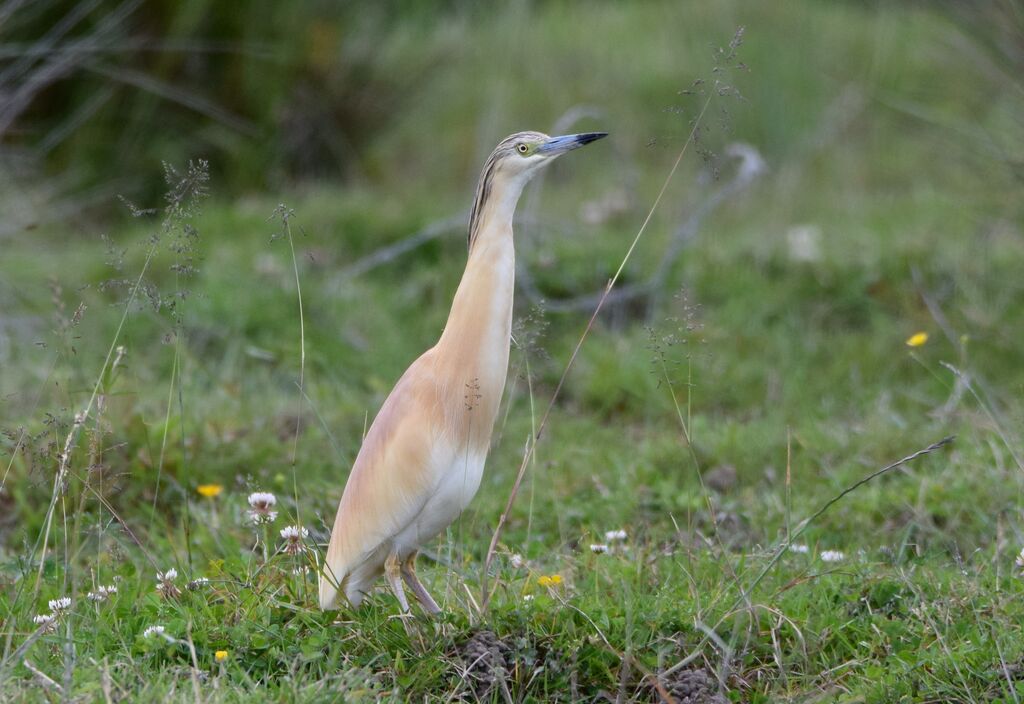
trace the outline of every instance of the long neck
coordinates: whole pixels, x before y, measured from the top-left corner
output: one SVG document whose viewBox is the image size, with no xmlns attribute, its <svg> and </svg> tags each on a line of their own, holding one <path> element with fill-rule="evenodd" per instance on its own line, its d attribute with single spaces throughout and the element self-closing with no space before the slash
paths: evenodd
<svg viewBox="0 0 1024 704">
<path fill-rule="evenodd" d="M 437 346 L 452 382 L 465 384 L 466 400 L 486 422 L 485 427 L 488 438 L 504 387 L 507 371 L 511 329 L 515 266 L 512 220 L 516 203 L 522 189 L 522 183 L 501 181 L 493 184 L 489 198 L 482 204 L 466 267 L 454 299 L 447 323 Z"/>
</svg>

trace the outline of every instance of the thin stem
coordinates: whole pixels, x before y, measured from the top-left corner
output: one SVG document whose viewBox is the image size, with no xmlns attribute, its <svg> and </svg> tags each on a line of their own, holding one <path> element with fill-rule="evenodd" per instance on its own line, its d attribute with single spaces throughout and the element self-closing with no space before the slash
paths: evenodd
<svg viewBox="0 0 1024 704">
<path fill-rule="evenodd" d="M 92 410 L 105 374 L 114 356 L 117 344 L 131 308 L 146 272 L 157 250 L 157 243 L 153 242 L 150 247 L 142 268 L 129 296 L 100 371 L 85 407 L 73 421 L 72 426 L 65 440 L 59 459 L 58 469 L 54 481 L 51 499 L 46 513 L 44 533 L 36 548 L 40 552 L 38 569 L 34 589 L 33 600 L 37 599 L 45 562 L 45 556 L 55 508 L 58 498 L 62 493 L 61 488 L 66 477 L 71 454 L 79 431 Z"/>
<path fill-rule="evenodd" d="M 171 377 L 169 384 L 167 401 L 165 413 L 165 418 L 157 469 L 157 475 L 149 525 L 146 533 L 152 533 L 153 521 L 156 515 L 157 505 L 161 483 L 164 460 L 168 437 L 171 410 L 173 406 L 174 389 L 178 376 L 178 365 L 179 359 L 177 346 L 172 363 Z"/>
<path fill-rule="evenodd" d="M 792 483 L 791 470 L 791 429 L 787 427 L 786 467 L 785 484 L 785 533 L 787 541 L 791 540 L 791 512 L 792 500 L 791 487 Z"/>
<path fill-rule="evenodd" d="M 284 225 L 289 244 L 297 293 L 300 331 L 300 360 L 299 393 L 299 411 L 296 422 L 291 462 L 293 469 L 296 463 L 298 439 L 301 425 L 304 393 L 304 372 L 306 355 L 304 325 L 304 312 L 300 279 L 292 234 L 288 217 L 284 216 Z"/>
</svg>

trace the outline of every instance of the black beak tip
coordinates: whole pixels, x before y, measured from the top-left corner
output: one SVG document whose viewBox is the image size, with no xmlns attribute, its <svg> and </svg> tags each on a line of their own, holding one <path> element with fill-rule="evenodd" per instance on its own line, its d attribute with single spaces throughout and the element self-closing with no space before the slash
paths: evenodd
<svg viewBox="0 0 1024 704">
<path fill-rule="evenodd" d="M 607 136 L 608 132 L 592 132 L 590 133 L 585 133 L 578 135 L 578 141 L 581 145 L 585 145 L 603 138 Z"/>
</svg>

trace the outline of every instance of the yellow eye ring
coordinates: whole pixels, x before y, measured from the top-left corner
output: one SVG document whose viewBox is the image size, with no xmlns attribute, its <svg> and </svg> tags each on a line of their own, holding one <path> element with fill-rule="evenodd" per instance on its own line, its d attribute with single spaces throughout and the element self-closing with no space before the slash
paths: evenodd
<svg viewBox="0 0 1024 704">
<path fill-rule="evenodd" d="M 516 149 L 522 154 L 526 154 L 529 150 L 528 146 L 523 143 L 521 143 L 516 146 Z"/>
</svg>

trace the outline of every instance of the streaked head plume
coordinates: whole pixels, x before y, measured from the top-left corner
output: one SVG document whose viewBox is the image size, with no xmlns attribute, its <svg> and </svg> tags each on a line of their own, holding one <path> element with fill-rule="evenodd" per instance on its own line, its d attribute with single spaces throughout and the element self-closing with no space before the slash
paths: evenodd
<svg viewBox="0 0 1024 704">
<path fill-rule="evenodd" d="M 520 179 L 519 184 L 525 183 L 539 168 L 562 154 L 604 137 L 607 133 L 586 133 L 553 137 L 539 132 L 525 131 L 512 134 L 500 142 L 485 162 L 477 187 L 470 215 L 468 243 L 471 249 L 480 225 L 480 220 L 497 177 L 500 174 Z"/>
</svg>

